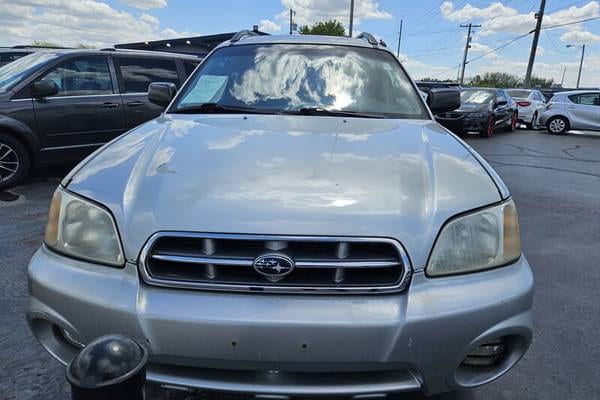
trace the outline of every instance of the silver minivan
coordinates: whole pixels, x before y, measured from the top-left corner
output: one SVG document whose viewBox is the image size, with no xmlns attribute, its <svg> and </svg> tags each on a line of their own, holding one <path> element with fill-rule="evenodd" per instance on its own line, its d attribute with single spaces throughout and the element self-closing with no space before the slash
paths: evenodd
<svg viewBox="0 0 600 400">
<path fill-rule="evenodd" d="M 497 174 L 473 149 L 435 121 L 431 112 L 447 112 L 461 103 L 456 91 L 432 90 L 425 102 L 395 55 L 368 33 L 355 38 L 313 36 L 254 36 L 242 32 L 213 50 L 175 96 L 174 84 L 152 83 L 149 100 L 168 106 L 165 113 L 107 144 L 81 163 L 62 182 L 53 196 L 44 243 L 29 263 L 28 323 L 43 347 L 65 365 L 82 346 L 101 335 L 117 333 L 131 337 L 149 351 L 148 379 L 164 385 L 253 394 L 262 398 L 332 395 L 379 399 L 389 393 L 421 390 L 430 394 L 485 384 L 503 375 L 521 359 L 532 341 L 533 275 L 520 246 L 518 218 L 514 200 Z"/>
<path fill-rule="evenodd" d="M 600 130 L 600 91 L 595 91 L 584 90 L 580 91 L 575 91 L 563 92 L 555 94 L 548 104 L 547 109 L 540 117 L 540 125 L 545 126 L 550 133 L 561 134 L 573 129 L 588 130 Z"/>
</svg>

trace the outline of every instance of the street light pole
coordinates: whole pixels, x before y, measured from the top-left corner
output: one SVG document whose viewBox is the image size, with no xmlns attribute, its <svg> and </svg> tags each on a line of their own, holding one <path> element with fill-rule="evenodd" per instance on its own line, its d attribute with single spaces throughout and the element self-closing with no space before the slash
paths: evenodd
<svg viewBox="0 0 600 400">
<path fill-rule="evenodd" d="M 578 89 L 580 86 L 580 82 L 582 70 L 583 63 L 584 59 L 585 49 L 585 44 L 583 44 L 582 48 L 581 57 L 578 75 L 577 84 L 576 88 Z"/>
<path fill-rule="evenodd" d="M 350 0 L 350 10 L 349 29 L 349 37 L 352 37 L 353 33 L 353 27 L 354 9 L 354 0 Z"/>
<path fill-rule="evenodd" d="M 402 34 L 403 21 L 401 18 L 400 25 L 399 35 L 398 42 L 397 53 L 397 57 L 399 57 Z"/>
<path fill-rule="evenodd" d="M 580 62 L 578 74 L 577 83 L 576 88 L 578 89 L 580 86 L 581 75 L 585 52 L 585 45 L 584 43 L 581 47 L 582 49 Z M 570 44 L 566 45 L 567 48 L 578 47 L 578 46 Z"/>
</svg>

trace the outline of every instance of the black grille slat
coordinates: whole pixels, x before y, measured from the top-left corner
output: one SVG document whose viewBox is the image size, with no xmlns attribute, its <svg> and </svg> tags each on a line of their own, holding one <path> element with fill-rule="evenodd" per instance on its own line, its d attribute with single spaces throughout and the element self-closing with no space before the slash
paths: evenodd
<svg viewBox="0 0 600 400">
<path fill-rule="evenodd" d="M 399 290 L 404 287 L 409 276 L 410 268 L 400 246 L 387 239 L 299 237 L 279 237 L 243 235 L 180 234 L 160 234 L 148 243 L 143 252 L 141 267 L 142 275 L 147 282 L 167 286 L 211 289 L 242 290 L 262 290 L 281 289 L 288 291 L 336 290 L 373 292 L 379 290 Z M 278 253 L 292 258 L 296 264 L 293 271 L 279 280 L 271 281 L 253 268 L 254 258 L 271 253 Z"/>
</svg>

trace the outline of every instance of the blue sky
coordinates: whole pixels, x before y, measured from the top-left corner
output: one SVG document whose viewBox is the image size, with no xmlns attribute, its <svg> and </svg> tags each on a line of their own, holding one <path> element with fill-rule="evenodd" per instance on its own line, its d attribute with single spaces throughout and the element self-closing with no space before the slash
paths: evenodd
<svg viewBox="0 0 600 400">
<path fill-rule="evenodd" d="M 84 43 L 96 46 L 105 46 L 120 42 L 138 41 L 225 32 L 251 28 L 255 23 L 271 33 L 285 34 L 288 30 L 288 9 L 296 9 L 296 23 L 303 25 L 335 17 L 347 25 L 350 0 L 223 0 L 217 1 L 187 0 L 3 0 L 0 4 L 0 45 L 22 44 L 45 39 L 65 45 Z M 489 71 L 500 71 L 524 75 L 532 37 L 528 35 L 497 51 L 492 50 L 531 30 L 536 22 L 533 16 L 539 6 L 539 0 L 506 0 L 501 2 L 485 0 L 465 0 L 443 1 L 355 0 L 355 32 L 368 31 L 383 39 L 395 50 L 401 18 L 404 26 L 400 57 L 415 80 L 429 75 L 439 78 L 456 78 L 467 31 L 459 25 L 470 22 L 483 25 L 475 31 L 469 59 L 478 58 L 467 65 L 466 77 Z M 581 47 L 566 48 L 566 44 L 587 45 L 582 85 L 600 86 L 600 19 L 543 30 L 534 74 L 560 81 L 566 66 L 565 86 L 575 85 Z M 548 0 L 544 25 L 549 26 L 600 16 L 599 1 Z"/>
</svg>

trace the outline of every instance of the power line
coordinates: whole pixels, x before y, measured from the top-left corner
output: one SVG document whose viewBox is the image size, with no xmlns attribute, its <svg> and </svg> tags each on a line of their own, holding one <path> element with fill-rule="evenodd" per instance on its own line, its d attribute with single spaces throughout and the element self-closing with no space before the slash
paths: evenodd
<svg viewBox="0 0 600 400">
<path fill-rule="evenodd" d="M 484 57 L 489 54 L 493 53 L 504 48 L 513 43 L 529 35 L 534 32 L 529 32 L 514 38 L 502 45 L 488 51 L 479 56 L 467 61 L 467 63 L 470 63 Z"/>
<path fill-rule="evenodd" d="M 588 22 L 588 21 L 600 19 L 600 16 L 595 16 L 597 17 L 592 17 L 584 19 L 569 22 L 565 23 L 558 24 L 546 26 L 542 26 L 541 29 L 550 29 L 565 26 L 576 24 L 584 22 Z"/>
<path fill-rule="evenodd" d="M 562 51 L 560 47 L 556 44 L 554 40 L 551 36 L 547 31 L 544 31 L 545 36 L 547 37 L 552 45 L 558 53 L 565 55 L 569 55 L 571 54 L 563 51 Z"/>
</svg>

